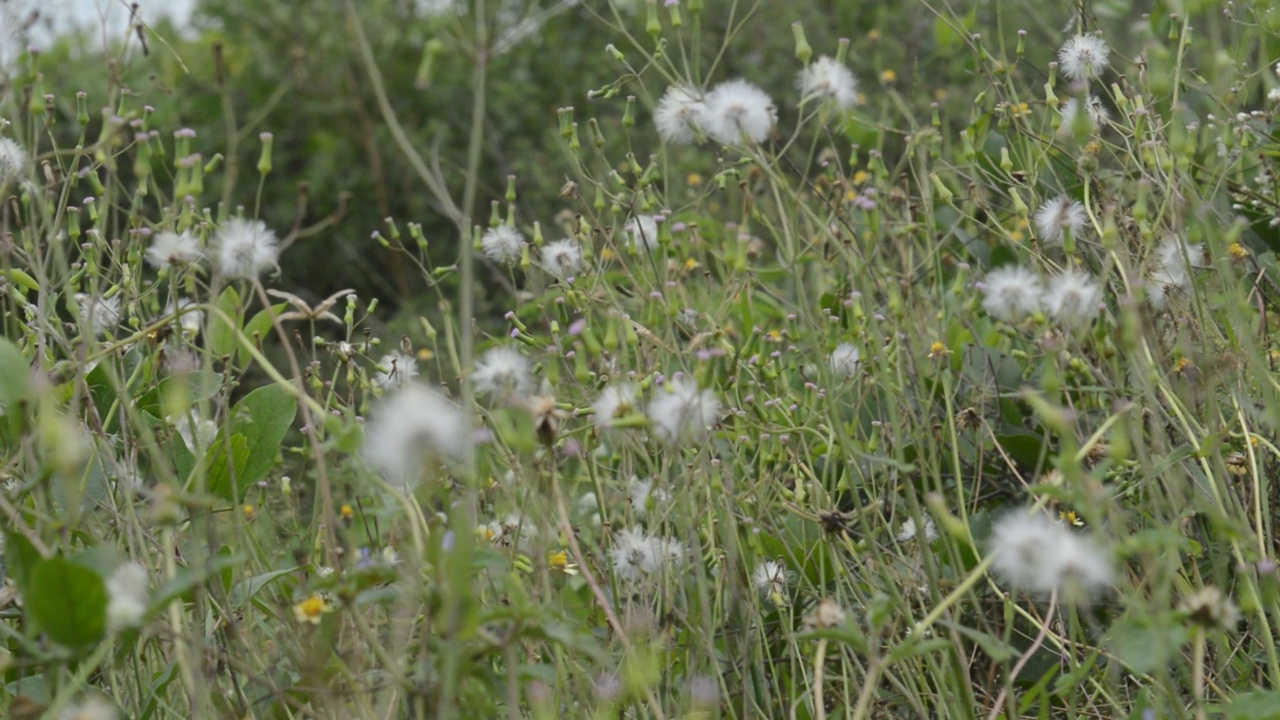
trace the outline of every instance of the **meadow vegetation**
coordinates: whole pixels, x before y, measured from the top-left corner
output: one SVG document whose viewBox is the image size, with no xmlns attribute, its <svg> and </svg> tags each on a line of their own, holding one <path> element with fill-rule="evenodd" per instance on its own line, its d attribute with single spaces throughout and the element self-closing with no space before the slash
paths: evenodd
<svg viewBox="0 0 1280 720">
<path fill-rule="evenodd" d="M 1280 11 L 1262 0 L 903 3 L 738 0 L 313 2 L 207 3 L 191 32 L 136 22 L 100 52 L 69 38 L 18 52 L 0 72 L 0 491 L 4 584 L 0 588 L 0 706 L 18 719 L 381 718 L 1280 718 L 1279 494 L 1280 230 Z"/>
</svg>

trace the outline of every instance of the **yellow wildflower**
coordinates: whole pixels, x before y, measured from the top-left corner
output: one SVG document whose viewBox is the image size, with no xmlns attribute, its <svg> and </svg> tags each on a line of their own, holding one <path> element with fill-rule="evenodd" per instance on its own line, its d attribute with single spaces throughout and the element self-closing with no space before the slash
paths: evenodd
<svg viewBox="0 0 1280 720">
<path fill-rule="evenodd" d="M 1066 524 L 1077 527 L 1083 527 L 1085 522 L 1077 515 L 1075 511 L 1059 511 L 1059 519 Z"/>
<path fill-rule="evenodd" d="M 241 508 L 244 519 L 247 521 L 253 520 L 257 515 L 255 507 L 251 504 L 246 503 Z"/>
<path fill-rule="evenodd" d="M 1248 257 L 1249 253 L 1247 249 L 1243 245 L 1238 242 L 1233 242 L 1228 245 L 1227 252 L 1229 256 L 1232 260 L 1239 261 L 1243 260 Z"/>
<path fill-rule="evenodd" d="M 321 617 L 332 609 L 324 597 L 316 593 L 294 605 L 295 620 L 302 623 L 319 624 Z"/>
<path fill-rule="evenodd" d="M 434 353 L 430 349 L 424 348 L 420 348 L 416 353 L 418 361 L 428 361 L 433 357 Z"/>
<path fill-rule="evenodd" d="M 687 181 L 690 186 L 696 187 L 701 185 L 703 181 L 703 177 L 698 173 L 694 172 L 695 173 L 690 173 L 687 177 Z"/>
<path fill-rule="evenodd" d="M 578 571 L 576 564 L 570 562 L 566 551 L 558 551 L 549 553 L 547 561 L 549 568 L 570 575 L 576 575 Z"/>
<path fill-rule="evenodd" d="M 349 522 L 353 519 L 354 513 L 352 506 L 349 504 L 344 504 L 340 507 L 339 514 L 343 521 Z"/>
<path fill-rule="evenodd" d="M 891 69 L 886 69 L 881 73 L 880 77 L 882 82 L 887 84 L 895 82 L 897 77 L 895 71 Z"/>
<path fill-rule="evenodd" d="M 945 344 L 939 341 L 936 341 L 931 344 L 928 356 L 930 358 L 940 358 L 945 357 L 952 353 Z"/>
</svg>

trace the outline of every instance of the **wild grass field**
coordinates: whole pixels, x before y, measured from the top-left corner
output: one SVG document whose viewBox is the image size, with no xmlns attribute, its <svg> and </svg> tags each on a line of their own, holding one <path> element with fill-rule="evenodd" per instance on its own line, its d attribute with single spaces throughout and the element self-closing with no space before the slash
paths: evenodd
<svg viewBox="0 0 1280 720">
<path fill-rule="evenodd" d="M 0 589 L 0 707 L 14 720 L 561 718 L 922 718 L 1280 718 L 1280 576 L 1278 572 L 1280 365 L 1280 10 L 1261 0 L 850 3 L 828 0 L 349 0 L 198 3 L 192 27 L 151 24 L 143 10 L 101 45 L 89 33 L 28 45 L 35 18 L 0 16 L 0 208 L 0 502 L 4 581 Z"/>
</svg>

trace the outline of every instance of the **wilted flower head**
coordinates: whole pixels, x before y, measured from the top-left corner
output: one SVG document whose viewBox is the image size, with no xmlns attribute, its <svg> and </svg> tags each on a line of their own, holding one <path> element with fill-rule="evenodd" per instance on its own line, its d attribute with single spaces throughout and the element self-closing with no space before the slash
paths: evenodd
<svg viewBox="0 0 1280 720">
<path fill-rule="evenodd" d="M 687 85 L 676 85 L 668 88 L 655 109 L 654 121 L 660 135 L 664 141 L 674 144 L 688 144 L 694 141 L 699 131 L 703 131 L 704 118 L 707 108 L 698 91 Z"/>
<path fill-rule="evenodd" d="M 1065 77 L 1072 80 L 1083 81 L 1097 78 L 1109 65 L 1109 47 L 1098 35 L 1078 35 L 1069 39 L 1060 49 L 1058 55 L 1060 69 Z"/>
<path fill-rule="evenodd" d="M 1073 270 L 1067 270 L 1051 279 L 1044 296 L 1043 303 L 1046 310 L 1053 319 L 1066 325 L 1078 325 L 1090 323 L 1098 315 L 1101 296 L 1101 289 L 1091 276 L 1085 273 Z"/>
<path fill-rule="evenodd" d="M 177 233 L 165 231 L 156 234 L 153 239 L 145 254 L 146 261 L 154 267 L 158 269 L 168 266 L 180 266 L 194 264 L 203 259 L 204 255 L 200 249 L 196 237 L 189 232 Z"/>
<path fill-rule="evenodd" d="M 989 543 L 992 571 L 1004 581 L 1016 588 L 1039 594 L 1057 592 L 1070 602 L 1084 602 L 1092 595 L 1105 590 L 1111 583 L 1112 571 L 1109 553 L 1090 537 L 1078 533 L 1042 512 L 1015 511 L 1006 515 L 995 524 Z"/>
<path fill-rule="evenodd" d="M 668 382 L 656 390 L 648 408 L 648 415 L 652 425 L 652 432 L 658 439 L 673 445 L 694 436 L 702 435 L 719 420 L 720 404 L 711 390 L 699 390 L 696 383 L 686 378 L 679 378 Z"/>
<path fill-rule="evenodd" d="M 658 225 L 652 217 L 647 215 L 636 215 L 624 225 L 623 232 L 630 246 L 638 250 L 652 251 L 658 245 Z"/>
<path fill-rule="evenodd" d="M 1180 606 L 1181 610 L 1186 613 L 1189 621 L 1203 628 L 1231 631 L 1235 630 L 1241 619 L 1240 609 L 1221 589 L 1212 585 L 1206 585 L 1194 594 L 1184 599 Z"/>
<path fill-rule="evenodd" d="M 108 593 L 107 620 L 108 628 L 113 632 L 137 626 L 145 613 L 148 600 L 148 576 L 145 568 L 137 562 L 130 561 L 119 565 L 106 580 L 106 588 Z"/>
<path fill-rule="evenodd" d="M 819 100 L 831 100 L 838 108 L 847 109 L 857 103 L 857 81 L 850 69 L 844 64 L 828 56 L 823 56 L 802 69 L 797 78 L 797 85 L 804 101 L 812 99 Z"/>
<path fill-rule="evenodd" d="M 621 580 L 629 582 L 639 580 L 645 576 L 657 573 L 665 566 L 677 562 L 683 557 L 683 547 L 681 543 L 672 540 L 651 535 L 638 527 L 631 527 L 622 530 L 615 537 L 609 553 L 616 575 Z"/>
<path fill-rule="evenodd" d="M 277 236 L 262 221 L 231 218 L 224 223 L 217 236 L 218 254 L 218 271 L 226 278 L 254 279 L 267 270 L 276 267 L 279 253 Z"/>
<path fill-rule="evenodd" d="M 559 280 L 564 281 L 578 274 L 582 267 L 582 255 L 581 250 L 576 242 L 570 239 L 564 239 L 543 245 L 541 252 L 541 265 L 550 274 Z"/>
<path fill-rule="evenodd" d="M 835 375 L 843 377 L 851 377 L 856 374 L 860 365 L 860 359 L 857 347 L 849 343 L 841 343 L 832 352 L 829 359 L 829 363 L 832 371 Z"/>
<path fill-rule="evenodd" d="M 1043 290 L 1038 276 L 1032 271 L 1020 266 L 1004 266 L 988 273 L 983 281 L 983 307 L 987 313 L 1001 320 L 1011 321 L 1040 310 Z"/>
<path fill-rule="evenodd" d="M 377 366 L 377 373 L 372 381 L 379 387 L 385 389 L 397 387 L 414 380 L 418 377 L 419 373 L 416 361 L 412 356 L 398 351 L 392 351 L 382 357 Z"/>
<path fill-rule="evenodd" d="M 520 260 L 525 240 L 517 229 L 505 224 L 487 229 L 481 239 L 481 250 L 484 255 L 495 262 L 511 266 Z"/>
<path fill-rule="evenodd" d="M 757 144 L 764 141 L 772 130 L 776 121 L 776 108 L 770 97 L 758 87 L 743 80 L 732 80 L 718 85 L 707 96 L 705 130 L 710 137 L 722 145 L 740 145 L 744 139 Z"/>
<path fill-rule="evenodd" d="M 15 141 L 7 137 L 0 139 L 0 186 L 12 181 L 15 182 L 21 178 L 25 171 L 26 163 L 26 155 L 24 149 Z"/>
<path fill-rule="evenodd" d="M 390 482 L 406 486 L 415 485 L 421 478 L 424 462 L 432 456 L 458 460 L 464 455 L 470 441 L 465 432 L 465 419 L 461 409 L 438 392 L 415 382 L 407 382 L 396 389 L 375 407 L 365 425 L 364 458 Z"/>
<path fill-rule="evenodd" d="M 85 293 L 77 293 L 75 296 L 82 319 L 95 336 L 110 332 L 118 326 L 121 320 L 120 301 L 118 296 L 106 298 L 102 297 L 92 297 Z"/>
<path fill-rule="evenodd" d="M 1085 226 L 1087 217 L 1084 205 L 1065 196 L 1060 196 L 1042 204 L 1035 213 L 1034 222 L 1038 237 L 1047 245 L 1054 246 L 1062 244 L 1065 233 L 1069 231 L 1073 237 L 1078 237 Z"/>
<path fill-rule="evenodd" d="M 533 380 L 528 359 L 518 351 L 507 347 L 496 347 L 489 350 L 477 361 L 471 377 L 477 392 L 485 395 L 505 397 L 528 395 L 533 389 Z"/>
<path fill-rule="evenodd" d="M 805 616 L 802 621 L 805 627 L 809 629 L 829 629 L 838 627 L 844 624 L 846 619 L 846 613 L 834 598 L 828 597 L 821 600 L 810 614 Z"/>
<path fill-rule="evenodd" d="M 622 382 L 605 388 L 593 405 L 593 419 L 598 430 L 603 431 L 609 429 L 613 421 L 631 414 L 637 411 L 638 399 L 638 388 L 634 383 Z"/>
</svg>

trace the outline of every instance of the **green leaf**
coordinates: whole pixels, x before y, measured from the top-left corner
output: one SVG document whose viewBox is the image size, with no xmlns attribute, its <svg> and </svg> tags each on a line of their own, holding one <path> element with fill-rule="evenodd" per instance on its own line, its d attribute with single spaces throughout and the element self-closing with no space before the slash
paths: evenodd
<svg viewBox="0 0 1280 720">
<path fill-rule="evenodd" d="M 235 323 L 235 327 L 228 326 L 228 322 L 215 313 L 210 318 L 207 336 L 210 349 L 215 356 L 231 355 L 236 347 L 236 334 L 243 323 L 243 311 L 241 307 L 241 299 L 235 288 L 229 286 L 222 292 L 215 306 Z"/>
<path fill-rule="evenodd" d="M 155 590 L 151 597 L 146 617 L 153 617 L 160 612 L 172 601 L 179 598 L 187 598 L 192 589 L 210 577 L 220 573 L 223 569 L 234 567 L 243 562 L 244 558 L 232 555 L 213 557 L 201 568 L 186 567 L 178 570 L 172 578 Z"/>
<path fill-rule="evenodd" d="M 6 276 L 12 284 L 19 286 L 31 291 L 39 291 L 39 283 L 27 273 L 18 269 L 9 269 L 0 271 L 0 275 Z"/>
<path fill-rule="evenodd" d="M 137 407 L 157 418 L 162 418 L 167 415 L 166 408 L 171 412 L 181 406 L 180 410 L 186 410 L 193 404 L 211 398 L 217 394 L 223 383 L 223 374 L 205 370 L 201 370 L 167 377 L 137 400 Z"/>
<path fill-rule="evenodd" d="M 0 338 L 0 411 L 26 396 L 29 366 L 16 345 L 6 338 Z"/>
<path fill-rule="evenodd" d="M 1125 617 L 1112 626 L 1111 645 L 1118 658 L 1135 673 L 1148 673 L 1158 669 L 1170 661 L 1188 639 L 1188 630 L 1170 617 L 1158 618 L 1141 618 Z"/>
<path fill-rule="evenodd" d="M 1016 650 L 1001 639 L 987 633 L 955 623 L 944 621 L 939 623 L 940 624 L 953 629 L 975 642 L 990 659 L 997 663 L 1003 663 L 1018 655 Z"/>
<path fill-rule="evenodd" d="M 243 497 L 249 487 L 266 478 L 273 466 L 281 445 L 296 415 L 297 408 L 296 401 L 289 391 L 277 385 L 270 385 L 249 393 L 233 408 L 229 422 L 221 429 L 209 451 L 208 491 L 233 502 Z M 230 430 L 230 460 L 228 460 L 226 434 Z"/>
<path fill-rule="evenodd" d="M 1258 690 L 1241 694 L 1235 697 L 1227 711 L 1227 720 L 1280 720 L 1280 691 L 1272 690 Z"/>
<path fill-rule="evenodd" d="M 260 346 L 272 326 L 271 317 L 277 317 L 289 308 L 286 302 L 272 306 L 270 314 L 266 308 L 255 314 L 244 327 L 244 333 L 249 339 Z M 249 359 L 249 353 L 244 345 L 240 345 L 237 350 L 240 363 L 247 363 Z"/>
<path fill-rule="evenodd" d="M 40 553 L 26 536 L 14 530 L 10 530 L 5 533 L 4 555 L 5 575 L 13 579 L 16 585 L 23 595 L 27 594 L 29 576 L 32 568 L 43 559 Z"/>
<path fill-rule="evenodd" d="M 26 597 L 26 608 L 29 616 L 52 640 L 71 648 L 80 648 L 96 642 L 105 634 L 108 597 L 103 577 L 86 566 L 62 558 L 49 558 L 39 562 L 31 569 Z"/>
<path fill-rule="evenodd" d="M 231 594 L 231 602 L 237 609 L 242 608 L 247 603 L 263 588 L 277 579 L 288 575 L 299 569 L 295 566 L 262 574 L 252 577 L 237 584 Z"/>
</svg>

